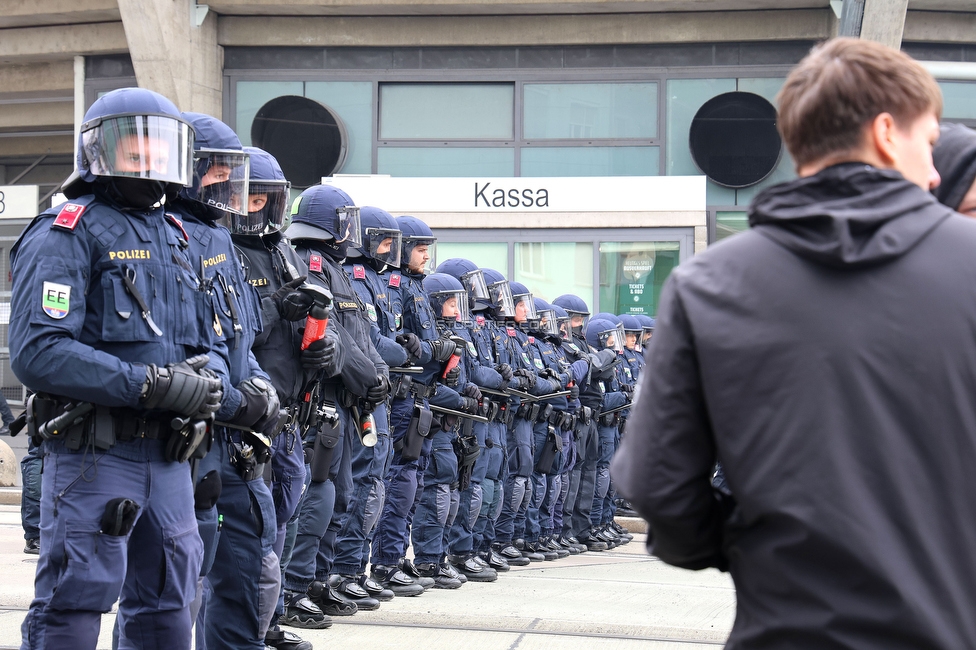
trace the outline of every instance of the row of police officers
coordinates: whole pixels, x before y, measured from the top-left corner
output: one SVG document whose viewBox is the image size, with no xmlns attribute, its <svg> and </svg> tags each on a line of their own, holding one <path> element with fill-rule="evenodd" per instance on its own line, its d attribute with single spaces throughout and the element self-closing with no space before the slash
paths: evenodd
<svg viewBox="0 0 976 650">
<path fill-rule="evenodd" d="M 24 648 L 95 648 L 102 614 L 119 602 L 113 645 L 119 648 L 312 648 L 300 635 L 281 627 L 326 629 L 333 619 L 433 588 L 455 589 L 468 581 L 493 581 L 512 566 L 610 548 L 631 539 L 615 522 L 609 468 L 642 365 L 641 345 L 653 330 L 652 320 L 590 313 L 581 297 L 566 294 L 547 304 L 522 285 L 464 259 L 449 259 L 427 273 L 436 237 L 421 220 L 362 206 L 334 185 L 315 185 L 290 202 L 290 186 L 273 155 L 241 144 L 231 128 L 210 115 L 180 112 L 169 100 L 149 90 L 122 88 L 95 100 L 81 127 L 75 171 L 62 188 L 68 201 L 35 218 L 12 250 L 11 365 L 32 394 L 20 423 L 43 451 L 40 554 L 33 601 L 22 627 Z"/>
</svg>

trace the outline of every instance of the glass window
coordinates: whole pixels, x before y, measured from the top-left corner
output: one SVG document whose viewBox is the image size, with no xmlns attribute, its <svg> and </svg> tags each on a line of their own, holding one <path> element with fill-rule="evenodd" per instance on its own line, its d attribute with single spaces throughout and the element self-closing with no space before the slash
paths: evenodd
<svg viewBox="0 0 976 650">
<path fill-rule="evenodd" d="M 657 83 L 606 83 L 602 84 L 524 84 L 524 138 L 566 139 L 609 138 L 657 138 Z"/>
<path fill-rule="evenodd" d="M 302 81 L 288 82 L 256 82 L 242 81 L 237 83 L 236 106 L 236 131 L 241 141 L 244 146 L 251 146 L 251 129 L 254 118 L 260 108 L 270 100 L 280 96 L 291 95 L 304 96 L 304 85 Z"/>
<path fill-rule="evenodd" d="M 944 104 L 943 119 L 976 119 L 976 83 L 958 82 L 939 82 L 943 95 Z"/>
<path fill-rule="evenodd" d="M 715 242 L 748 229 L 748 216 L 746 212 L 728 211 L 717 211 L 716 217 Z"/>
<path fill-rule="evenodd" d="M 521 147 L 521 177 L 539 176 L 545 177 L 580 176 L 655 176 L 659 174 L 660 149 L 654 145 L 646 147 Z"/>
<path fill-rule="evenodd" d="M 549 301 L 565 293 L 574 293 L 588 302 L 593 293 L 593 244 L 589 242 L 557 242 L 531 243 L 517 242 L 515 246 L 515 266 L 514 279 L 526 285 L 534 295 Z"/>
<path fill-rule="evenodd" d="M 692 158 L 689 143 L 689 136 L 691 123 L 699 108 L 708 100 L 723 93 L 736 91 L 736 79 L 670 79 L 667 83 L 666 175 L 701 175 Z M 735 205 L 735 190 L 719 186 L 709 181 L 707 185 L 707 202 L 712 205 Z"/>
<path fill-rule="evenodd" d="M 367 174 L 371 173 L 372 112 L 372 84 L 368 82 L 306 82 L 305 87 L 305 97 L 320 102 L 336 112 L 344 123 L 348 137 L 346 163 L 337 172 L 346 173 Z"/>
<path fill-rule="evenodd" d="M 600 273 L 599 310 L 620 314 L 625 313 L 655 315 L 658 307 L 661 289 L 668 275 L 679 263 L 679 241 L 669 242 L 600 242 Z"/>
<path fill-rule="evenodd" d="M 514 148 L 436 147 L 423 148 L 417 147 L 379 147 L 378 152 L 377 173 L 403 177 L 456 177 L 479 176 L 514 177 Z"/>
<path fill-rule="evenodd" d="M 470 260 L 481 268 L 490 268 L 498 271 L 504 275 L 508 274 L 508 243 L 453 242 L 437 241 L 435 256 L 435 266 L 448 259 L 455 258 L 462 258 Z"/>
<path fill-rule="evenodd" d="M 747 206 L 757 194 L 766 188 L 796 178 L 793 160 L 784 146 L 779 162 L 770 175 L 763 181 L 753 186 L 736 190 L 736 205 Z M 777 77 L 775 78 L 739 78 L 738 83 L 738 90 L 746 92 L 751 92 L 762 96 L 776 106 L 776 96 L 786 79 Z"/>
<path fill-rule="evenodd" d="M 514 84 L 464 84 L 382 84 L 379 89 L 380 139 L 514 139 Z"/>
</svg>

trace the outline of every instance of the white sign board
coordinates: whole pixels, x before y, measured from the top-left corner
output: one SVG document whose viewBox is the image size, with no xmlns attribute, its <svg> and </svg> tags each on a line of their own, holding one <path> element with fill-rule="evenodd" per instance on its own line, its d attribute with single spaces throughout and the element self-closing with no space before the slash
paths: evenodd
<svg viewBox="0 0 976 650">
<path fill-rule="evenodd" d="M 501 178 L 407 178 L 382 175 L 338 175 L 322 179 L 323 184 L 331 184 L 347 192 L 358 205 L 373 205 L 395 213 L 470 212 L 665 212 L 706 210 L 706 176 L 603 177 Z"/>
<path fill-rule="evenodd" d="M 0 186 L 0 218 L 26 218 L 31 219 L 39 213 L 38 206 L 39 189 L 37 185 L 18 185 L 16 186 Z"/>
</svg>

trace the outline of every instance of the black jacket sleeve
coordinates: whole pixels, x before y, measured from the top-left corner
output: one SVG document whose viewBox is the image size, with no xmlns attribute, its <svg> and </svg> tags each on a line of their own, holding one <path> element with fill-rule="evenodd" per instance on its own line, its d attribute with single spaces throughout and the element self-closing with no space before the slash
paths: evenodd
<svg viewBox="0 0 976 650">
<path fill-rule="evenodd" d="M 646 353 L 647 364 L 653 370 L 642 374 L 639 394 L 628 423 L 627 431 L 611 467 L 613 481 L 619 491 L 649 523 L 648 547 L 650 552 L 670 564 L 688 569 L 725 568 L 727 563 L 721 553 L 722 518 L 710 481 L 715 459 L 715 445 L 704 399 L 692 328 L 681 302 L 678 278 L 671 277 L 664 288 L 654 336 Z"/>
</svg>

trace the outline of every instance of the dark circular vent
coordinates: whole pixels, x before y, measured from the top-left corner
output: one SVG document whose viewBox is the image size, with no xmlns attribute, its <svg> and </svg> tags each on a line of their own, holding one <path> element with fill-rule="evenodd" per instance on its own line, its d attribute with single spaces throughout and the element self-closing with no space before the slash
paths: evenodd
<svg viewBox="0 0 976 650">
<path fill-rule="evenodd" d="M 271 100 L 260 108 L 251 126 L 251 138 L 254 145 L 267 151 L 276 158 L 288 180 L 297 188 L 305 188 L 320 183 L 322 177 L 331 175 L 341 169 L 346 157 L 348 140 L 346 130 L 339 116 L 332 110 L 318 102 L 299 96 L 282 96 Z"/>
<path fill-rule="evenodd" d="M 720 185 L 735 188 L 751 186 L 765 179 L 777 165 L 781 154 L 782 142 L 776 127 L 776 109 L 768 100 L 756 94 L 744 92 L 730 92 L 712 98 L 701 107 L 693 119 L 690 131 L 689 142 L 694 162 L 707 177 Z"/>
</svg>

